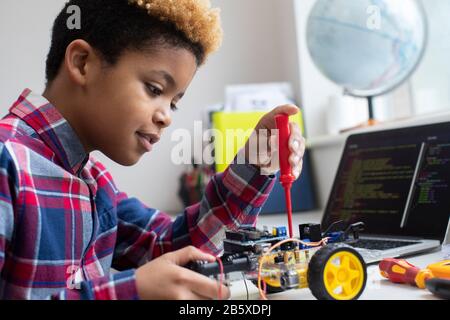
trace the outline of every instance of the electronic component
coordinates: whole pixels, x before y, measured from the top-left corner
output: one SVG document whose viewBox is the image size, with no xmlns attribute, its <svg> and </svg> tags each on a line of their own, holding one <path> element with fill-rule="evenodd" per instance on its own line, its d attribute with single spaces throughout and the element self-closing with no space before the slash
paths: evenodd
<svg viewBox="0 0 450 320">
<path fill-rule="evenodd" d="M 304 288 L 309 287 L 314 296 L 319 299 L 357 299 L 365 288 L 366 276 L 365 265 L 363 260 L 355 250 L 343 243 L 326 245 L 327 239 L 321 239 L 314 241 L 320 232 L 320 224 L 305 224 L 298 227 L 302 235 L 308 239 L 296 239 L 286 237 L 286 227 L 275 227 L 269 232 L 267 228 L 260 230 L 252 227 L 236 230 L 229 230 L 225 231 L 224 248 L 224 254 L 214 262 L 204 262 L 198 261 L 190 263 L 186 267 L 207 276 L 216 278 L 227 283 L 240 278 L 235 275 L 243 273 L 244 277 L 254 283 L 258 288 L 261 298 L 266 299 L 266 293 L 272 293 L 297 288 Z M 361 270 L 353 275 L 359 280 L 351 283 L 346 277 L 333 280 L 333 272 L 348 273 L 348 265 L 344 263 L 335 264 L 342 256 L 349 260 Z M 314 270 L 310 271 L 310 263 L 315 256 Z M 334 290 L 344 286 L 348 289 L 339 291 Z M 333 267 L 325 267 L 333 264 Z M 345 231 L 340 231 L 343 235 Z M 220 275 L 224 275 L 223 279 Z"/>
<path fill-rule="evenodd" d="M 236 254 L 232 254 L 221 257 L 222 261 L 224 273 L 239 272 L 245 272 L 251 271 L 256 269 L 257 259 L 256 255 Z M 204 275 L 209 276 L 218 275 L 220 272 L 220 267 L 218 262 L 210 262 L 197 261 L 189 263 L 186 267 Z"/>
<path fill-rule="evenodd" d="M 322 238 L 321 225 L 319 224 L 314 224 L 310 223 L 308 224 L 300 224 L 299 227 L 299 231 L 300 239 L 303 240 L 307 240 L 312 242 L 316 242 L 320 241 L 323 237 Z"/>
<path fill-rule="evenodd" d="M 286 227 L 274 227 L 272 233 L 273 236 L 278 237 L 285 237 L 287 236 Z"/>
<path fill-rule="evenodd" d="M 225 234 L 226 238 L 224 241 L 224 253 L 241 253 L 245 252 L 258 253 L 262 253 L 264 249 L 269 247 L 279 241 L 286 239 L 286 227 L 277 227 L 273 229 L 272 234 L 267 231 L 269 230 L 259 230 L 255 228 L 247 228 L 236 231 L 226 231 Z"/>
</svg>

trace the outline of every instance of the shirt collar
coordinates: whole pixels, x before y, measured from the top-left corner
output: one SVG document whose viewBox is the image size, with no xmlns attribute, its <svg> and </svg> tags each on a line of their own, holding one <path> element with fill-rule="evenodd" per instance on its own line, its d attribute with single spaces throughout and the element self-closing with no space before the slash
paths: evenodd
<svg viewBox="0 0 450 320">
<path fill-rule="evenodd" d="M 66 170 L 77 175 L 81 172 L 89 157 L 72 127 L 56 108 L 46 99 L 42 96 L 33 92 L 29 89 L 25 89 L 10 109 L 9 111 L 21 119 L 34 129 L 41 138 L 52 150 L 61 162 Z"/>
</svg>

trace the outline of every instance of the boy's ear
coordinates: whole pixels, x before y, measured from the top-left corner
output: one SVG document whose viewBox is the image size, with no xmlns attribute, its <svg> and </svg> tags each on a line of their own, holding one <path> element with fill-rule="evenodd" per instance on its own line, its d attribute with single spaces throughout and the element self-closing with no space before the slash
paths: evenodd
<svg viewBox="0 0 450 320">
<path fill-rule="evenodd" d="M 76 39 L 70 43 L 66 50 L 65 59 L 64 63 L 68 74 L 70 79 L 78 85 L 83 86 L 87 83 L 89 72 L 92 72 L 96 63 L 98 63 L 98 58 L 93 48 L 85 41 L 80 39 Z"/>
</svg>

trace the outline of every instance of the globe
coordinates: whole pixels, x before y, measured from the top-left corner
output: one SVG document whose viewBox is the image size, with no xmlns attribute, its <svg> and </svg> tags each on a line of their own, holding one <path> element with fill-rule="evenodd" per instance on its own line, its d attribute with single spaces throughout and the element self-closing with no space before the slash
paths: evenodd
<svg viewBox="0 0 450 320">
<path fill-rule="evenodd" d="M 363 97 L 372 97 L 383 94 L 395 88 L 404 82 L 414 72 L 424 53 L 427 40 L 427 23 L 421 2 L 414 0 L 317 0 L 307 21 L 307 46 L 313 61 L 320 71 L 330 80 L 343 87 L 348 94 Z"/>
</svg>

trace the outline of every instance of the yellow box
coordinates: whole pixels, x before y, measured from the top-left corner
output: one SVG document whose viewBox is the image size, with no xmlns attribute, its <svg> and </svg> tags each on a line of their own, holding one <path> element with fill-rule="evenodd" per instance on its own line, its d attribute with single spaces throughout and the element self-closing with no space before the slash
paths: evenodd
<svg viewBox="0 0 450 320">
<path fill-rule="evenodd" d="M 220 132 L 221 132 L 221 138 L 216 138 L 214 143 L 216 170 L 218 172 L 222 172 L 227 168 L 229 163 L 233 160 L 238 151 L 243 147 L 251 134 L 254 128 L 262 117 L 267 113 L 265 112 L 215 112 L 212 117 L 212 127 Z M 291 121 L 298 123 L 303 133 L 304 133 L 303 118 L 301 111 L 292 117 L 291 115 Z"/>
</svg>

